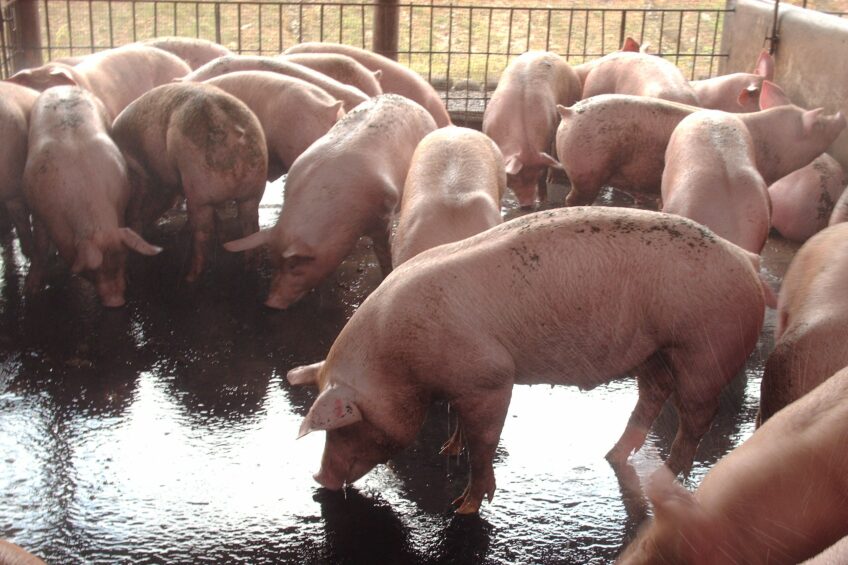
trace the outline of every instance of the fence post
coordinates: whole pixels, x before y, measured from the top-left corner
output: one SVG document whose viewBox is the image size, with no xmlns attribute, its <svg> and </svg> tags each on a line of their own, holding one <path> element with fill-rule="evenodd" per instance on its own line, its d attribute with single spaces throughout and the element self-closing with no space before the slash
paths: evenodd
<svg viewBox="0 0 848 565">
<path fill-rule="evenodd" d="M 373 51 L 395 60 L 398 58 L 398 39 L 399 17 L 398 0 L 377 0 L 374 13 Z"/>
<path fill-rule="evenodd" d="M 17 36 L 19 43 L 14 51 L 13 60 L 13 65 L 15 72 L 27 68 L 39 66 L 43 63 L 37 0 L 18 0 L 12 3 L 13 16 L 17 30 Z"/>
</svg>

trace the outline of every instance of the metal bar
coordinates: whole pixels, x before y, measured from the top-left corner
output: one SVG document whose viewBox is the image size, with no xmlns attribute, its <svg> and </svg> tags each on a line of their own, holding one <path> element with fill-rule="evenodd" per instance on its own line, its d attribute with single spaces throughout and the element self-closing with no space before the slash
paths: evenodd
<svg viewBox="0 0 848 565">
<path fill-rule="evenodd" d="M 622 10 L 622 14 L 621 19 L 619 35 L 619 43 L 618 41 L 619 46 L 622 46 L 624 42 L 626 31 L 627 16 L 628 10 Z"/>
<path fill-rule="evenodd" d="M 713 76 L 715 60 L 716 56 L 716 46 L 718 35 L 719 21 L 720 15 L 717 10 L 715 17 L 715 23 L 713 27 L 713 38 L 712 43 L 710 63 L 709 72 L 709 76 Z"/>
<path fill-rule="evenodd" d="M 200 12 L 199 8 L 200 4 L 196 1 L 194 5 L 195 11 L 195 31 L 194 36 L 200 38 Z"/>
<path fill-rule="evenodd" d="M 276 20 L 277 18 L 278 32 L 278 53 L 282 53 L 284 44 L 283 39 L 283 19 L 282 4 L 277 4 L 277 10 L 278 14 Z"/>
<path fill-rule="evenodd" d="M 114 33 L 114 17 L 112 7 L 112 0 L 110 0 L 107 5 L 108 9 L 109 27 L 109 48 L 115 48 Z"/>
<path fill-rule="evenodd" d="M 680 51 L 682 38 L 683 24 L 683 13 L 681 10 L 678 15 L 678 30 L 676 46 L 677 46 L 675 58 L 675 64 L 678 65 L 680 58 Z"/>
<path fill-rule="evenodd" d="M 398 0 L 376 0 L 375 9 L 373 23 L 374 23 L 372 43 L 375 52 L 396 60 L 398 56 L 398 35 L 399 21 Z"/>
<path fill-rule="evenodd" d="M 696 27 L 695 38 L 695 42 L 693 52 L 692 67 L 690 73 L 690 80 L 694 80 L 695 75 L 695 71 L 698 59 L 699 49 L 700 31 L 701 23 L 701 19 L 700 15 L 698 15 Z"/>
<path fill-rule="evenodd" d="M 91 48 L 93 53 L 95 46 L 94 31 L 93 20 L 92 1 L 88 0 L 89 29 Z"/>
<path fill-rule="evenodd" d="M 45 27 L 48 45 L 47 50 L 47 59 L 50 60 L 52 59 L 52 43 L 50 31 L 49 5 L 47 1 L 48 0 L 44 0 Z"/>
<path fill-rule="evenodd" d="M 154 34 L 153 32 L 154 37 L 158 37 L 158 3 L 154 3 L 153 6 L 153 16 Z"/>
<path fill-rule="evenodd" d="M 237 6 L 237 48 L 239 53 L 243 53 L 242 36 L 242 8 L 243 4 L 239 3 Z"/>
</svg>

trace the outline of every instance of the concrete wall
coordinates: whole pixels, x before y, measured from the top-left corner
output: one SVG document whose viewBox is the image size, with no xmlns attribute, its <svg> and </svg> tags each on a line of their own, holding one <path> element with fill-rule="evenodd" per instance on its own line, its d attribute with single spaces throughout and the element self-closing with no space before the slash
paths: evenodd
<svg viewBox="0 0 848 565">
<path fill-rule="evenodd" d="M 807 108 L 824 107 L 829 114 L 840 110 L 848 117 L 848 20 L 792 6 L 781 4 L 778 17 L 778 43 L 775 55 L 775 81 L 797 105 Z M 774 2 L 761 0 L 737 0 L 735 14 L 728 16 L 725 27 L 724 50 L 729 56 L 722 73 L 750 72 L 760 51 L 770 43 L 766 39 L 772 32 Z M 848 132 L 844 131 L 828 151 L 848 170 Z"/>
</svg>

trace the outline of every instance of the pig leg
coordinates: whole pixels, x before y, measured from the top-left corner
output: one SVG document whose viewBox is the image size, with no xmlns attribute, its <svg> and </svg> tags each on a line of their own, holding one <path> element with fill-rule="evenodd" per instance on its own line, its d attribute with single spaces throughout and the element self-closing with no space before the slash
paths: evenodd
<svg viewBox="0 0 848 565">
<path fill-rule="evenodd" d="M 196 205 L 191 202 L 187 202 L 188 221 L 192 232 L 192 257 L 191 266 L 185 280 L 189 283 L 195 282 L 203 270 L 205 263 L 206 252 L 215 227 L 215 211 L 213 206 L 209 204 L 200 205 Z"/>
<path fill-rule="evenodd" d="M 540 203 L 544 203 L 548 201 L 547 184 L 547 178 L 550 173 L 548 173 L 549 169 L 542 171 L 539 176 L 537 183 L 537 187 L 538 199 Z"/>
<path fill-rule="evenodd" d="M 577 206 L 592 205 L 600 192 L 601 187 L 600 183 L 585 182 L 575 178 L 571 180 L 571 189 L 566 198 L 566 206 Z"/>
<path fill-rule="evenodd" d="M 446 442 L 442 446 L 439 452 L 440 455 L 451 456 L 458 456 L 461 454 L 463 445 L 462 430 L 461 426 L 458 422 L 454 431 Z"/>
<path fill-rule="evenodd" d="M 23 254 L 28 257 L 32 256 L 34 244 L 29 212 L 22 198 L 16 198 L 6 202 L 6 207 L 18 237 Z"/>
<path fill-rule="evenodd" d="M 46 227 L 38 220 L 34 218 L 32 236 L 33 236 L 30 263 L 25 282 L 24 291 L 27 296 L 31 296 L 39 292 L 43 287 L 46 274 L 50 248 L 50 240 Z"/>
<path fill-rule="evenodd" d="M 631 453 L 640 449 L 644 442 L 650 427 L 658 416 L 665 402 L 670 395 L 673 387 L 672 382 L 673 377 L 663 355 L 658 351 L 647 359 L 635 372 L 637 380 L 639 393 L 638 400 L 621 437 L 606 455 L 606 459 L 614 466 L 624 464 Z"/>
<path fill-rule="evenodd" d="M 237 202 L 238 219 L 242 237 L 246 237 L 259 231 L 258 209 L 260 200 L 259 198 L 252 198 L 243 200 Z M 244 264 L 246 269 L 253 270 L 258 266 L 261 249 L 257 248 L 245 251 L 245 260 Z"/>
<path fill-rule="evenodd" d="M 458 505 L 457 514 L 472 514 L 478 512 L 484 496 L 491 502 L 496 487 L 493 466 L 494 456 L 506 416 L 511 397 L 512 386 L 510 385 L 463 397 L 453 401 L 459 415 L 469 454 L 470 474 L 468 483 L 462 495 L 454 500 L 454 505 Z"/>
<path fill-rule="evenodd" d="M 686 386 L 693 380 L 709 373 L 705 370 L 698 371 L 674 371 L 678 378 L 678 388 L 673 397 L 673 401 L 678 413 L 678 429 L 665 465 L 676 475 L 682 472 L 688 474 L 692 464 L 698 443 L 709 428 L 718 409 L 719 401 L 719 391 L 710 394 L 696 387 Z"/>
</svg>

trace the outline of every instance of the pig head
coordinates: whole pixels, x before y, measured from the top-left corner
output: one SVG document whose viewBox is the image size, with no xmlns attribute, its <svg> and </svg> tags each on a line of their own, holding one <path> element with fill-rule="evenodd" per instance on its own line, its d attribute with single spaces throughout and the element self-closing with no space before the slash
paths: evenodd
<svg viewBox="0 0 848 565">
<path fill-rule="evenodd" d="M 758 57 L 753 73 L 734 73 L 702 80 L 690 82 L 697 95 L 699 105 L 704 108 L 713 109 L 736 113 L 754 112 L 760 109 L 760 96 L 763 80 L 772 81 L 774 76 L 774 60 L 767 50 L 763 50 Z"/>
<path fill-rule="evenodd" d="M 356 379 L 357 368 L 346 374 L 329 375 L 324 361 L 310 365 L 298 367 L 288 372 L 287 379 L 291 385 L 315 384 L 319 389 L 319 394 L 303 421 L 298 434 L 298 439 L 313 431 L 326 430 L 326 441 L 319 471 L 313 476 L 318 483 L 331 490 L 338 490 L 362 477 L 377 465 L 385 462 L 412 442 L 424 419 L 428 400 L 417 394 L 412 386 L 392 386 L 389 394 L 376 394 L 376 390 L 358 388 L 355 384 L 366 385 L 368 379 Z M 379 376 L 370 382 L 382 382 L 384 377 Z"/>
</svg>

